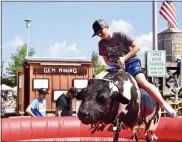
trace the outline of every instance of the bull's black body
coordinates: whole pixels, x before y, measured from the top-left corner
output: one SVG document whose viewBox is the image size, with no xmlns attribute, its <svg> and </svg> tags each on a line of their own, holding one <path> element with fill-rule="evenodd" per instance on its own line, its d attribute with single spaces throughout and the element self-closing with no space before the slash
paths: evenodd
<svg viewBox="0 0 182 142">
<path fill-rule="evenodd" d="M 118 111 L 119 103 L 127 104 L 126 110 L 128 111 L 125 116 L 121 114 L 120 119 L 124 124 L 128 128 L 135 130 L 139 129 L 139 127 L 146 131 L 150 130 L 154 131 L 157 126 L 160 116 L 160 107 L 146 92 L 142 93 L 141 92 L 136 82 L 131 75 L 130 75 L 123 70 L 116 70 L 118 71 L 108 72 L 104 71 L 103 73 L 94 79 L 89 80 L 88 86 L 80 91 L 76 99 L 83 100 L 78 111 L 78 117 L 82 123 L 87 124 L 92 124 L 102 122 L 106 124 L 113 123 L 116 118 Z M 115 86 L 118 90 L 112 88 L 111 83 Z M 128 87 L 124 84 L 129 83 Z M 125 92 L 129 92 L 128 94 Z"/>
</svg>

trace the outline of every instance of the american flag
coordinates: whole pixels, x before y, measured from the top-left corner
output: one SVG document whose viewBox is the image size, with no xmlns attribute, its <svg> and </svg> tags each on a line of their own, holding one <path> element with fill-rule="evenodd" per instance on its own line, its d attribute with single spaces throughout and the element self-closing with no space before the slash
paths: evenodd
<svg viewBox="0 0 182 142">
<path fill-rule="evenodd" d="M 169 28 L 177 28 L 177 26 L 176 13 L 174 5 L 172 1 L 164 1 L 162 4 L 161 8 L 159 12 L 163 17 L 167 20 Z"/>
</svg>

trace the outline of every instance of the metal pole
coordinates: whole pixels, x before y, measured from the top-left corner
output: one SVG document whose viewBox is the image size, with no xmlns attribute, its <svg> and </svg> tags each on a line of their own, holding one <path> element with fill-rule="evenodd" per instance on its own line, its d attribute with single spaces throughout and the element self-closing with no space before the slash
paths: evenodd
<svg viewBox="0 0 182 142">
<path fill-rule="evenodd" d="M 158 46 L 157 33 L 157 4 L 156 0 L 153 0 L 153 50 L 158 50 Z M 152 80 L 152 81 L 156 86 L 158 82 L 158 78 L 157 77 L 153 77 Z M 156 87 L 158 87 L 157 85 Z"/>
<path fill-rule="evenodd" d="M 29 26 L 27 26 L 27 56 L 28 58 L 29 46 Z"/>
<path fill-rule="evenodd" d="M 26 55 L 28 58 L 29 46 L 29 29 L 31 20 L 30 19 L 26 19 L 28 20 L 25 20 L 27 28 L 27 51 Z"/>
<path fill-rule="evenodd" d="M 154 0 L 153 3 L 153 50 L 158 50 L 158 46 L 157 33 L 157 4 L 156 0 Z"/>
</svg>

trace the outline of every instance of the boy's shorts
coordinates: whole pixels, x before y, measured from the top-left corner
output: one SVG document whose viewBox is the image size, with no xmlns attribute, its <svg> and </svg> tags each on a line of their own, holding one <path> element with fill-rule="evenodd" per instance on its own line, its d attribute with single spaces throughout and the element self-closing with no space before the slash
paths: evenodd
<svg viewBox="0 0 182 142">
<path fill-rule="evenodd" d="M 131 60 L 125 63 L 125 68 L 126 72 L 130 73 L 134 78 L 137 74 L 142 73 L 143 73 L 140 60 L 138 59 L 131 59 Z"/>
</svg>

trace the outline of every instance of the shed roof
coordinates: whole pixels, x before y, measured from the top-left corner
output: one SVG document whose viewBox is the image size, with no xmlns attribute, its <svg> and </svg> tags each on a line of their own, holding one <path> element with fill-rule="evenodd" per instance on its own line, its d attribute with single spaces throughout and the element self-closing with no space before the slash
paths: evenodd
<svg viewBox="0 0 182 142">
<path fill-rule="evenodd" d="M 26 61 L 34 61 L 32 62 L 40 61 L 55 62 L 90 62 L 90 63 L 93 61 L 89 60 L 85 59 L 87 58 L 70 58 L 56 57 L 25 57 Z"/>
</svg>

